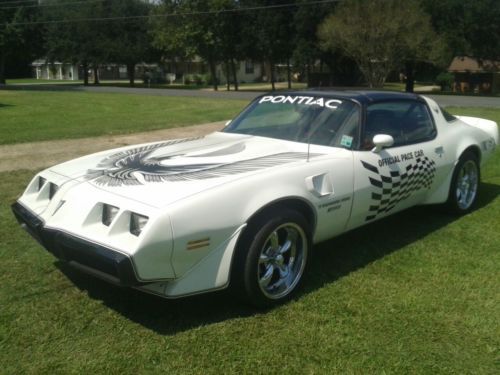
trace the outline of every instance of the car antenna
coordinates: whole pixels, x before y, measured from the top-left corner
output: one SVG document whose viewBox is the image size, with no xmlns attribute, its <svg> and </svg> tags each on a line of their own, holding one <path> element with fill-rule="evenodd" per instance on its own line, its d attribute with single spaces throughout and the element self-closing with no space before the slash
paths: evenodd
<svg viewBox="0 0 500 375">
<path fill-rule="evenodd" d="M 310 125 L 308 131 L 308 135 L 307 152 L 307 158 L 306 162 L 309 162 L 310 154 L 310 150 L 311 136 Z"/>
</svg>

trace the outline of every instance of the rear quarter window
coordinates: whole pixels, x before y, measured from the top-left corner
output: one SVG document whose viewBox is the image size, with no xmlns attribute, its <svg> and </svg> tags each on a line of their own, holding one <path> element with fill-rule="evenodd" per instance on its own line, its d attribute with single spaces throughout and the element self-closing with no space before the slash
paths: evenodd
<svg viewBox="0 0 500 375">
<path fill-rule="evenodd" d="M 443 115 L 443 116 L 447 122 L 453 122 L 457 120 L 457 118 L 441 107 L 440 108 L 441 112 Z"/>
</svg>

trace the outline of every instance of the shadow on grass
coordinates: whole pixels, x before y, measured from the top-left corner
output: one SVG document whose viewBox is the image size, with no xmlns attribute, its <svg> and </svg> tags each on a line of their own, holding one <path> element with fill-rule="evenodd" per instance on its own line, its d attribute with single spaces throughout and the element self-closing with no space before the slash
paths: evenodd
<svg viewBox="0 0 500 375">
<path fill-rule="evenodd" d="M 12 107 L 12 105 L 8 104 L 6 104 L 0 103 L 0 108 L 7 107 Z"/>
<path fill-rule="evenodd" d="M 70 83 L 66 84 L 49 83 L 45 84 L 34 84 L 32 85 L 28 84 L 18 85 L 14 84 L 2 86 L 1 90 L 18 91 L 82 91 L 84 87 L 83 84 L 75 83 L 74 84 Z"/>
<path fill-rule="evenodd" d="M 449 215 L 434 207 L 416 207 L 321 243 L 314 247 L 314 255 L 304 287 L 296 298 L 303 296 L 355 271 L 404 247 L 455 221 L 457 217 Z M 192 328 L 239 317 L 246 317 L 266 312 L 248 306 L 231 296 L 228 292 L 224 291 L 175 300 L 168 300 L 131 289 L 115 287 L 102 281 L 80 273 L 64 263 L 56 262 L 57 267 L 80 289 L 87 291 L 90 297 L 101 301 L 127 318 L 160 334 L 169 335 Z M 500 194 L 500 185 L 482 184 L 480 190 L 478 209 L 485 207 Z"/>
</svg>

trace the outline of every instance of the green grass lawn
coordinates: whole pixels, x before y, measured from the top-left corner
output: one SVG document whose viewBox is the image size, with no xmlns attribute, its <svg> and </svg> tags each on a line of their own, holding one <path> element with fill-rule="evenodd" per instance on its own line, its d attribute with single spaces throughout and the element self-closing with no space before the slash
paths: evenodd
<svg viewBox="0 0 500 375">
<path fill-rule="evenodd" d="M 489 108 L 467 107 L 447 107 L 446 110 L 455 115 L 468 116 L 472 117 L 476 117 L 488 119 L 496 122 L 500 127 L 500 108 Z"/>
<path fill-rule="evenodd" d="M 0 90 L 0 144 L 57 139 L 78 138 L 102 135 L 130 133 L 219 121 L 231 118 L 241 110 L 248 102 L 243 100 L 225 100 L 205 98 L 181 97 L 166 97 L 126 94 L 78 92 L 20 91 Z"/>
<path fill-rule="evenodd" d="M 206 89 L 211 90 L 213 86 L 206 84 L 187 84 L 177 83 L 169 84 L 165 83 L 159 84 L 155 83 L 149 84 L 145 84 L 142 79 L 136 79 L 134 87 L 137 88 L 150 88 L 173 89 L 178 89 L 195 90 Z M 6 84 L 83 84 L 83 80 L 77 80 L 73 81 L 67 80 L 52 80 L 28 78 L 22 78 L 18 79 L 8 79 Z M 271 83 L 239 83 L 239 90 L 244 91 L 271 91 Z M 123 87 L 130 87 L 129 81 L 125 79 L 125 80 L 100 80 L 100 86 Z M 307 88 L 307 83 L 292 82 L 292 89 L 303 89 Z M 275 85 L 277 90 L 288 90 L 287 82 L 277 82 Z M 224 84 L 219 84 L 219 91 L 226 91 L 226 85 Z M 93 81 L 91 80 L 88 82 L 93 86 Z M 231 90 L 234 90 L 234 85 L 231 85 Z"/>
</svg>

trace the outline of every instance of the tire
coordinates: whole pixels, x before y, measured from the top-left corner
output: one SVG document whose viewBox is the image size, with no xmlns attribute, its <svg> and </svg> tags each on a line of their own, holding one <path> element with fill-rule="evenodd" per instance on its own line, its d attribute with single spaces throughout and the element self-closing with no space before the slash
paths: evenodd
<svg viewBox="0 0 500 375">
<path fill-rule="evenodd" d="M 304 275 L 310 254 L 311 242 L 310 228 L 304 217 L 298 212 L 288 209 L 270 211 L 249 224 L 238 244 L 233 271 L 234 291 L 248 302 L 258 307 L 269 307 L 283 303 L 291 298 L 299 287 Z"/>
<path fill-rule="evenodd" d="M 472 211 L 477 201 L 480 178 L 480 170 L 478 158 L 475 154 L 469 151 L 462 154 L 454 170 L 450 187 L 448 199 L 446 203 L 447 210 L 451 213 L 461 215 L 468 213 Z"/>
</svg>

